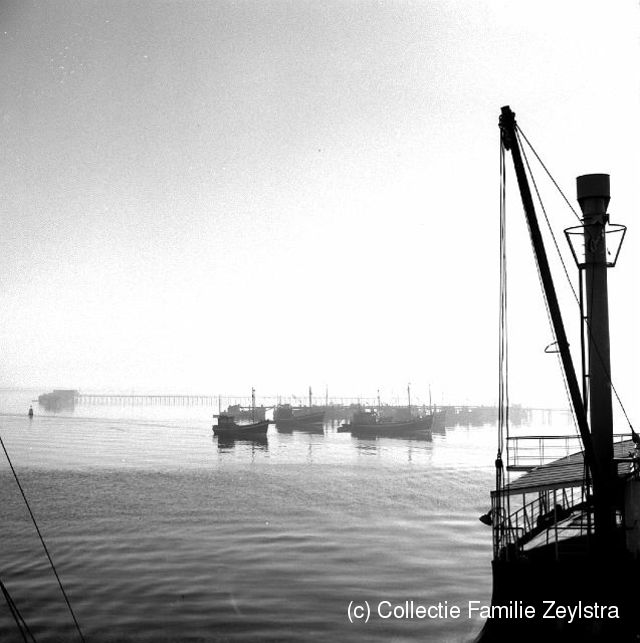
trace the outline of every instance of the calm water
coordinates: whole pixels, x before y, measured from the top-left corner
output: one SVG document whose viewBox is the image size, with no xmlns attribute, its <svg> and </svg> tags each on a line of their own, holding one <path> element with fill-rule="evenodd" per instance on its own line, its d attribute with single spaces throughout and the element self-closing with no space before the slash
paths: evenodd
<svg viewBox="0 0 640 643">
<path fill-rule="evenodd" d="M 43 414 L 35 403 L 36 416 L 30 421 L 25 414 L 34 392 L 0 392 L 0 429 L 87 641 L 470 641 L 483 625 L 475 618 L 381 618 L 375 612 L 380 601 L 429 605 L 441 602 L 466 607 L 468 600 L 490 601 L 491 533 L 477 518 L 488 509 L 496 443 L 494 427 L 448 427 L 429 441 L 390 439 L 356 439 L 326 423 L 320 432 L 280 431 L 271 425 L 266 441 L 219 444 L 211 431 L 211 409 L 204 407 L 83 406 L 61 414 Z M 72 623 L 5 460 L 0 467 L 1 538 L 0 574 L 38 641 L 75 641 Z M 0 606 L 0 641 L 20 640 L 5 602 Z M 348 621 L 349 603 L 368 604 L 374 611 L 368 623 Z"/>
</svg>

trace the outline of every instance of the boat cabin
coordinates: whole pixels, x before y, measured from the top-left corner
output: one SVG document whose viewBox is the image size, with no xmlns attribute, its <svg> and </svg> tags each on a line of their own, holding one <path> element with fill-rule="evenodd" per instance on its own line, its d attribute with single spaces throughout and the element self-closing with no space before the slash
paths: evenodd
<svg viewBox="0 0 640 643">
<path fill-rule="evenodd" d="M 217 416 L 218 422 L 217 426 L 220 428 L 230 428 L 236 426 L 235 419 L 233 416 L 226 413 L 222 413 Z"/>
<path fill-rule="evenodd" d="M 377 412 L 373 410 L 363 410 L 355 413 L 352 417 L 351 423 L 361 425 L 373 425 L 377 424 L 379 420 Z"/>
</svg>

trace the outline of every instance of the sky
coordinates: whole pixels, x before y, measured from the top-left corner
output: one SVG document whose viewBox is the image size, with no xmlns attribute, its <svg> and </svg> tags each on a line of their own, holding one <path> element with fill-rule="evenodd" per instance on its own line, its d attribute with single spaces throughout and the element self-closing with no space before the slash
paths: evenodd
<svg viewBox="0 0 640 643">
<path fill-rule="evenodd" d="M 1 144 L 0 149 L 0 386 L 226 394 L 305 395 L 309 385 L 316 394 L 403 396 L 409 381 L 415 398 L 446 403 L 492 403 L 497 397 L 499 154 L 498 115 L 503 104 L 513 107 L 520 126 L 574 204 L 576 175 L 592 172 L 611 173 L 613 221 L 630 226 L 618 267 L 610 271 L 613 379 L 633 414 L 638 384 L 638 230 L 633 227 L 638 208 L 639 8 L 636 1 L 296 1 L 58 0 L 54 3 L 21 0 L 0 2 Z M 567 405 L 561 380 L 544 347 L 552 341 L 526 238 L 516 231 L 524 220 L 511 172 L 508 211 L 515 244 L 509 256 L 512 394 L 515 403 Z M 558 230 L 577 223 L 569 209 L 549 191 L 552 219 Z M 577 328 L 578 314 L 571 308 L 566 321 Z"/>
</svg>

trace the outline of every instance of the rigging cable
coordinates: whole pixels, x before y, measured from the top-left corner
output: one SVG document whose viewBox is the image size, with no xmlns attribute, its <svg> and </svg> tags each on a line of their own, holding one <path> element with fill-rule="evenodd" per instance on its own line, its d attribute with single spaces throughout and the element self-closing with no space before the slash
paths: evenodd
<svg viewBox="0 0 640 643">
<path fill-rule="evenodd" d="M 494 544 L 497 552 L 499 545 L 503 544 L 504 538 L 509 538 L 510 497 L 506 490 L 508 482 L 505 478 L 502 454 L 506 445 L 507 463 L 509 458 L 509 400 L 508 377 L 508 343 L 507 320 L 507 285 L 506 224 L 506 186 L 505 153 L 504 146 L 500 140 L 500 283 L 499 306 L 499 329 L 498 384 L 499 388 L 498 397 L 498 450 L 495 463 L 496 471 L 496 506 L 497 514 L 494 518 Z M 505 516 L 502 510 L 502 500 L 506 501 Z"/>
<path fill-rule="evenodd" d="M 533 153 L 536 157 L 555 186 L 576 217 L 582 222 L 582 220 L 577 214 L 555 180 L 551 175 L 535 150 L 522 131 L 520 127 L 516 124 L 516 133 L 527 169 L 532 182 L 550 234 L 575 301 L 579 308 L 581 317 L 583 319 L 593 347 L 602 366 L 603 364 L 603 359 L 596 342 L 593 341 L 590 325 L 588 321 L 583 315 L 582 305 L 569 276 L 567 268 L 562 256 L 539 191 L 536 183 L 523 147 L 520 141 L 520 134 L 522 136 Z M 608 382 L 631 431 L 634 441 L 640 440 L 639 436 L 634 429 L 623 403 L 611 378 L 610 372 L 606 372 Z"/>
<path fill-rule="evenodd" d="M 543 202 L 525 152 L 521 144 L 522 153 L 529 177 L 532 183 L 550 235 L 554 243 L 555 248 L 563 268 L 565 276 L 568 282 L 575 299 L 578 300 L 558 245 L 555 235 L 552 228 Z M 573 412 L 574 428 L 579 437 L 579 430 L 577 424 L 577 420 L 571 399 L 566 374 L 559 358 L 562 379 L 567 397 L 570 403 L 569 405 Z M 584 488 L 587 496 L 592 483 L 590 471 L 585 458 L 583 465 L 583 474 Z M 545 297 L 545 304 L 549 318 L 549 322 L 552 327 L 550 314 Z M 585 406 L 585 399 L 581 401 Z M 583 311 L 581 305 L 579 310 Z M 517 137 L 519 132 L 516 132 Z M 537 154 L 536 157 L 540 160 Z M 554 180 L 554 184 L 557 185 Z"/>
<path fill-rule="evenodd" d="M 583 221 L 579 215 L 576 211 L 555 180 L 531 144 L 524 133 L 521 129 L 518 124 L 516 124 L 517 134 L 521 134 L 524 139 L 529 147 L 536 157 L 538 161 L 545 171 L 550 179 L 561 195 L 568 206 L 579 221 Z M 521 143 L 520 145 L 521 150 L 523 149 Z"/>
<path fill-rule="evenodd" d="M 562 266 L 565 276 L 572 292 L 575 300 L 578 301 L 578 298 L 572 283 L 565 263 L 560 250 L 559 246 L 552 228 L 539 191 L 525 152 L 519 137 L 520 131 L 518 127 L 516 133 L 527 169 L 530 178 L 537 196 L 548 229 L 552 239 Z"/>
<path fill-rule="evenodd" d="M 59 586 L 81 641 L 84 643 L 85 640 L 74 612 L 67 595 L 44 540 L 19 479 L 1 435 L 0 436 L 0 443 L 6 457 L 15 480 L 26 506 L 43 548 Z"/>
<path fill-rule="evenodd" d="M 500 214 L 500 342 L 499 356 L 500 366 L 500 378 L 499 405 L 502 416 L 502 424 L 500 432 L 502 450 L 502 440 L 505 436 L 508 444 L 509 436 L 509 402 L 508 379 L 508 342 L 507 319 L 507 266 L 506 243 L 506 179 L 504 147 L 501 145 Z"/>
<path fill-rule="evenodd" d="M 554 233 L 552 228 L 536 182 L 534 177 L 525 151 L 522 145 L 519 134 L 519 128 L 516 128 L 516 134 L 528 176 L 533 186 L 548 229 L 563 269 L 564 273 L 574 297 L 577 298 L 576 294 Z M 570 408 L 573 410 L 573 403 L 572 403 L 565 372 L 560 359 L 558 358 L 561 365 L 560 370 Z M 546 297 L 542 296 L 544 301 L 550 327 L 555 340 L 557 341 L 553 328 L 553 324 L 551 318 L 551 313 L 549 309 Z M 544 295 L 544 288 L 538 264 L 536 259 L 536 265 L 541 288 Z M 574 429 L 579 436 L 577 420 L 574 413 Z"/>
<path fill-rule="evenodd" d="M 27 634 L 34 643 L 36 640 L 29 628 L 26 622 L 22 616 L 18 608 L 1 579 L 0 582 L 0 590 L 2 593 L 19 630 L 23 640 L 28 643 Z"/>
</svg>

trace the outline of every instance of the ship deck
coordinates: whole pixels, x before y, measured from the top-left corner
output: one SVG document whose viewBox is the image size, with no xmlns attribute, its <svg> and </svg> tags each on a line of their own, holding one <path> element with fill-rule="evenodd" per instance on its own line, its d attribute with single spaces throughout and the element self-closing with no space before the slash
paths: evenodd
<svg viewBox="0 0 640 643">
<path fill-rule="evenodd" d="M 580 451 L 534 468 L 510 483 L 504 491 L 509 494 L 525 494 L 548 490 L 571 487 L 578 487 L 582 485 L 584 476 L 584 452 Z M 631 457 L 636 448 L 632 440 L 625 440 L 614 444 L 614 458 L 617 462 L 618 472 L 618 477 L 625 477 L 629 474 L 632 463 Z"/>
</svg>

